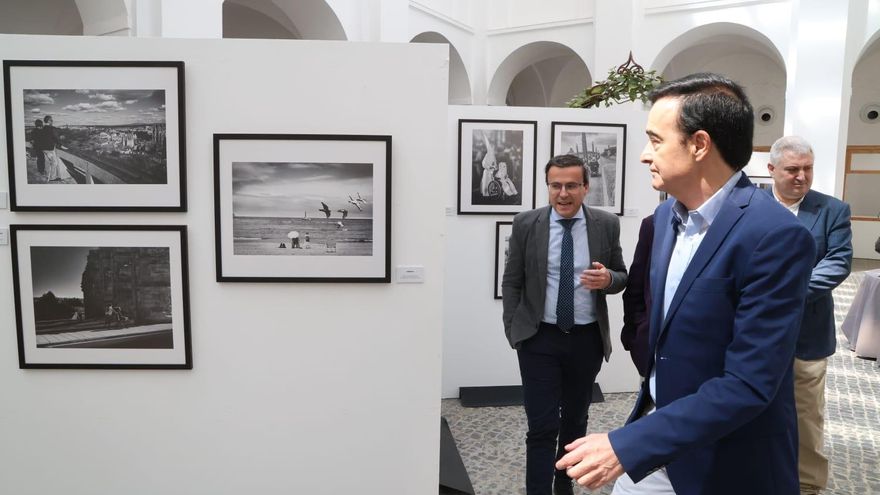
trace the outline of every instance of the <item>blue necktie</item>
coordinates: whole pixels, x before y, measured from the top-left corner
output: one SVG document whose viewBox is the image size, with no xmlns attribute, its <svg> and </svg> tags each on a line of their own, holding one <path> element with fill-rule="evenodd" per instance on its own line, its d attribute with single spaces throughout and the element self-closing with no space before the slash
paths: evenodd
<svg viewBox="0 0 880 495">
<path fill-rule="evenodd" d="M 559 274 L 559 285 L 556 310 L 557 322 L 557 326 L 562 330 L 568 332 L 574 325 L 574 279 L 573 238 L 571 232 L 572 225 L 576 220 L 575 218 L 557 220 L 563 228 Z"/>
</svg>

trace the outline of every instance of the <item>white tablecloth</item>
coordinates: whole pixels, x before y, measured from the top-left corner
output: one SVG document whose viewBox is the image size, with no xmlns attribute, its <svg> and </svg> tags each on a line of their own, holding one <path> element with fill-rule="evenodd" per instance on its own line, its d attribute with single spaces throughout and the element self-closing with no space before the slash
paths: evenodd
<svg viewBox="0 0 880 495">
<path fill-rule="evenodd" d="M 851 349 L 855 351 L 857 355 L 863 357 L 876 358 L 880 357 L 880 270 L 867 271 L 853 300 L 852 304 L 842 325 L 842 331 L 849 341 Z"/>
</svg>

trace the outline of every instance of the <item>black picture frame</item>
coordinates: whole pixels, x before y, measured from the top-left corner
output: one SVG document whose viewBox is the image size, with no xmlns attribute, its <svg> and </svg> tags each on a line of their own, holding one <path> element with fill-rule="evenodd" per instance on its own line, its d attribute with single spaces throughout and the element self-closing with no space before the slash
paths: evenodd
<svg viewBox="0 0 880 495">
<path fill-rule="evenodd" d="M 227 134 L 214 134 L 214 170 L 216 278 L 218 282 L 298 282 L 391 283 L 392 137 L 387 135 L 289 134 Z"/>
<path fill-rule="evenodd" d="M 626 159 L 626 125 L 613 123 L 569 122 L 555 122 L 551 123 L 551 156 L 566 154 L 573 154 L 583 159 L 590 175 L 590 188 L 584 203 L 588 206 L 600 209 L 622 216 L 624 211 Z"/>
<path fill-rule="evenodd" d="M 461 215 L 473 214 L 478 215 L 514 214 L 535 208 L 535 197 L 537 146 L 537 121 L 512 120 L 459 119 L 458 124 L 458 138 L 457 213 Z"/>
<path fill-rule="evenodd" d="M 38 225 L 10 225 L 19 367 L 23 369 L 192 369 L 192 358 L 186 225 Z"/>
<path fill-rule="evenodd" d="M 507 248 L 510 236 L 512 232 L 512 221 L 497 221 L 495 227 L 495 252 L 494 275 L 494 299 L 502 299 L 502 293 L 501 284 L 506 263 L 507 257 Z"/>
<path fill-rule="evenodd" d="M 10 208 L 14 211 L 186 212 L 186 141 L 184 61 L 117 61 L 3 60 L 3 69 Z M 53 116 L 53 131 L 47 134 L 42 126 L 47 116 Z"/>
</svg>

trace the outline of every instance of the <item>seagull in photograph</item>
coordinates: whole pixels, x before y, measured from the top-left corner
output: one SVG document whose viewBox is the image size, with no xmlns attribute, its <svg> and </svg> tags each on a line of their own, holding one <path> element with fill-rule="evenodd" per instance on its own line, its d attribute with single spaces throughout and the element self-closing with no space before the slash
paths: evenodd
<svg viewBox="0 0 880 495">
<path fill-rule="evenodd" d="M 342 213 L 342 218 L 343 220 L 346 219 L 348 214 L 348 210 L 344 209 L 340 209 L 335 211 Z"/>
<path fill-rule="evenodd" d="M 364 198 L 363 199 L 358 191 L 357 194 L 357 198 L 355 198 L 355 201 L 365 205 L 367 202 Z"/>
<path fill-rule="evenodd" d="M 337 221 L 336 224 L 338 229 L 340 229 L 344 227 L 344 225 L 341 221 Z"/>
<path fill-rule="evenodd" d="M 318 210 L 324 212 L 326 216 L 326 218 L 330 218 L 331 214 L 331 211 L 327 204 L 323 202 L 321 202 L 322 206 L 322 208 Z"/>
<path fill-rule="evenodd" d="M 349 195 L 349 199 L 348 203 L 349 203 L 357 207 L 358 211 L 362 211 L 362 208 L 361 208 L 359 203 L 356 201 Z"/>
</svg>

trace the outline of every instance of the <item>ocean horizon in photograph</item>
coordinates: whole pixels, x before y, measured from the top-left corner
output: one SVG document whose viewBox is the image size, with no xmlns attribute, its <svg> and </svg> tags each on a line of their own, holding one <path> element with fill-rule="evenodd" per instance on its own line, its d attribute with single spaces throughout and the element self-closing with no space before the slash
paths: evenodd
<svg viewBox="0 0 880 495">
<path fill-rule="evenodd" d="M 233 214 L 232 224 L 233 240 L 233 254 L 249 256 L 373 256 L 373 165 L 369 163 L 236 162 L 232 162 Z"/>
<path fill-rule="evenodd" d="M 27 152 L 27 184 L 167 184 L 166 101 L 165 90 L 139 89 L 23 89 L 25 145 Z"/>
<path fill-rule="evenodd" d="M 170 250 L 166 247 L 31 246 L 30 250 L 36 344 L 37 348 L 92 348 L 173 349 L 170 276 Z"/>
</svg>

